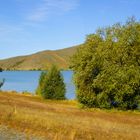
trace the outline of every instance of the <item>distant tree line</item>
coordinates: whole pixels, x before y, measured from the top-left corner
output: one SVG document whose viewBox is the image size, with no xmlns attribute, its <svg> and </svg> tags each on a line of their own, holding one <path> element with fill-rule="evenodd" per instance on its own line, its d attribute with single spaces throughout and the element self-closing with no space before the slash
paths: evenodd
<svg viewBox="0 0 140 140">
<path fill-rule="evenodd" d="M 74 79 L 77 91 L 76 92 L 77 98 L 79 102 L 86 106 L 90 107 L 107 108 L 107 109 L 114 108 L 125 109 L 123 110 L 129 109 L 133 109 L 137 108 L 140 103 L 140 23 L 133 18 L 129 18 L 124 25 L 118 23 L 110 27 L 98 29 L 95 34 L 91 34 L 87 36 L 85 43 L 80 47 L 76 54 L 72 57 L 70 66 L 74 72 Z"/>
</svg>

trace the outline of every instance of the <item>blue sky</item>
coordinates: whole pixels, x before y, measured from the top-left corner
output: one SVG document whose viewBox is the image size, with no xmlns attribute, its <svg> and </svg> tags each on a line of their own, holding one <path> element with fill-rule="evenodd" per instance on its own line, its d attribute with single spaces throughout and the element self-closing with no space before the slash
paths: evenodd
<svg viewBox="0 0 140 140">
<path fill-rule="evenodd" d="M 19 55 L 24 55 L 33 53 L 44 50 L 52 50 L 64 48 L 72 46 L 83 43 L 87 34 L 94 33 L 98 27 L 103 27 L 114 24 L 114 23 L 118 22 L 122 23 L 126 21 L 127 17 L 135 16 L 137 20 L 140 20 L 140 0 L 0 0 L 0 59 L 2 59 Z"/>
</svg>

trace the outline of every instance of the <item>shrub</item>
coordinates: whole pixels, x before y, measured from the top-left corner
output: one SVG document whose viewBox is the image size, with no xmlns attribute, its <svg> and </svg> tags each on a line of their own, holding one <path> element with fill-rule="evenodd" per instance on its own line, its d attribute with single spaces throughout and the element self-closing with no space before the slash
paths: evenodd
<svg viewBox="0 0 140 140">
<path fill-rule="evenodd" d="M 58 70 L 56 66 L 52 66 L 52 67 L 48 72 L 46 71 L 42 72 L 39 80 L 39 85 L 37 89 L 37 92 L 36 93 L 46 99 L 54 99 L 61 100 L 65 99 L 65 93 L 66 91 L 64 81 L 62 76 L 60 70 Z"/>
<path fill-rule="evenodd" d="M 0 72 L 4 71 L 3 70 L 0 66 Z"/>
</svg>

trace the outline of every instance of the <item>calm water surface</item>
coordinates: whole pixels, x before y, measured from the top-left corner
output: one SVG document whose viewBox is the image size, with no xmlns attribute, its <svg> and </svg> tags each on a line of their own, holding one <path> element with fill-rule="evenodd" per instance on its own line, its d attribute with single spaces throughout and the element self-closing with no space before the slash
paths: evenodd
<svg viewBox="0 0 140 140">
<path fill-rule="evenodd" d="M 38 81 L 40 76 L 41 71 L 4 71 L 0 73 L 0 79 L 5 78 L 5 82 L 2 88 L 0 89 L 5 90 L 11 91 L 13 90 L 19 92 L 27 91 L 32 93 L 34 94 L 36 89 L 38 85 Z M 66 91 L 67 89 L 66 96 L 69 99 L 74 99 L 75 97 L 75 87 L 72 81 L 73 72 L 71 71 L 63 71 L 62 74 L 64 78 L 64 81 L 66 85 Z"/>
</svg>

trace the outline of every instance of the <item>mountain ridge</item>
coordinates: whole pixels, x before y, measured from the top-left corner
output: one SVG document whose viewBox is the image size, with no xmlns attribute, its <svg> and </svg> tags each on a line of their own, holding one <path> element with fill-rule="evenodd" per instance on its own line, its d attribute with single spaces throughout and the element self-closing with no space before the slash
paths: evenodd
<svg viewBox="0 0 140 140">
<path fill-rule="evenodd" d="M 69 60 L 72 55 L 76 52 L 77 48 L 78 48 L 81 46 L 79 45 L 76 46 L 67 48 L 56 50 L 47 50 L 41 51 L 28 55 L 27 55 L 12 57 L 0 60 L 0 67 L 4 70 L 42 70 L 50 68 L 53 64 L 58 66 L 58 68 L 63 69 L 68 69 L 69 67 Z"/>
</svg>

